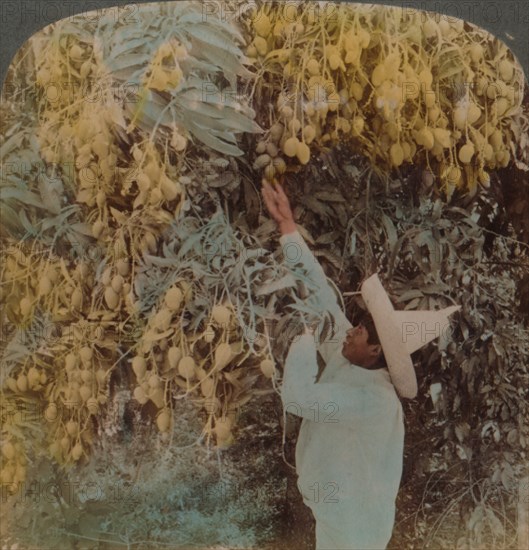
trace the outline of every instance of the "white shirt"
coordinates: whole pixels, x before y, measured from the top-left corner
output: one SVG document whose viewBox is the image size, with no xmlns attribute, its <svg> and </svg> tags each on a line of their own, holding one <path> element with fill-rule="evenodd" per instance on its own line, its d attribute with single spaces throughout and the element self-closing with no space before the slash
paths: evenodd
<svg viewBox="0 0 529 550">
<path fill-rule="evenodd" d="M 286 410 L 303 418 L 296 448 L 296 467 L 298 475 L 298 486 L 307 505 L 311 507 L 316 519 L 317 548 L 372 549 L 384 549 L 391 536 L 395 512 L 395 502 L 402 471 L 404 429 L 402 407 L 386 369 L 369 370 L 352 364 L 340 353 L 347 330 L 352 326 L 337 303 L 336 295 L 329 284 L 323 270 L 304 241 L 298 231 L 280 237 L 286 262 L 301 263 L 318 290 L 309 300 L 313 306 L 330 313 L 334 318 L 337 330 L 333 339 L 330 334 L 323 343 L 317 342 L 317 337 L 310 334 L 301 335 L 290 347 L 285 363 L 281 397 Z M 314 382 L 318 371 L 316 355 L 318 349 L 326 365 L 318 383 Z M 321 333 L 322 321 L 316 334 Z"/>
</svg>

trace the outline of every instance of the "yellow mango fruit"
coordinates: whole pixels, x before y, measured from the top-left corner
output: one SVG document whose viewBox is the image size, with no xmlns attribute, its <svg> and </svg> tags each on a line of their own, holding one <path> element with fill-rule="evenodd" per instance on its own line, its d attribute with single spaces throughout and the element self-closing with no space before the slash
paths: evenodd
<svg viewBox="0 0 529 550">
<path fill-rule="evenodd" d="M 458 157 L 460 161 L 464 164 L 469 164 L 475 152 L 474 145 L 470 142 L 462 146 L 459 150 Z"/>
<path fill-rule="evenodd" d="M 306 143 L 302 142 L 298 142 L 296 151 L 296 155 L 298 159 L 301 164 L 306 164 L 309 162 L 310 158 L 310 149 Z"/>
<path fill-rule="evenodd" d="M 289 157 L 293 157 L 296 156 L 298 144 L 300 143 L 297 137 L 291 137 L 287 139 L 283 145 L 283 153 Z"/>
</svg>

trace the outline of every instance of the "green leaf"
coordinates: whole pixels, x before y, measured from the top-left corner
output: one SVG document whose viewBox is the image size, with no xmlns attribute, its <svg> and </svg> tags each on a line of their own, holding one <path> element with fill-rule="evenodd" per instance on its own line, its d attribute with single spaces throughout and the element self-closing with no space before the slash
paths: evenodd
<svg viewBox="0 0 529 550">
<path fill-rule="evenodd" d="M 338 269 L 342 269 L 342 259 L 328 250 L 322 249 L 324 250 L 315 250 L 314 253 L 315 256 L 322 256 L 326 258 L 332 265 Z"/>
<path fill-rule="evenodd" d="M 416 298 L 421 298 L 424 296 L 422 290 L 412 289 L 407 291 L 406 291 L 399 296 L 396 301 L 400 303 L 409 301 L 410 300 Z"/>
<path fill-rule="evenodd" d="M 432 211 L 431 220 L 436 221 L 440 218 L 442 211 L 442 201 L 439 199 L 437 199 L 434 204 Z"/>
<path fill-rule="evenodd" d="M 289 273 L 277 280 L 271 281 L 260 286 L 256 288 L 255 294 L 258 296 L 269 294 L 283 289 L 292 287 L 296 287 L 296 279 Z"/>
<path fill-rule="evenodd" d="M 518 430 L 516 428 L 512 428 L 507 435 L 507 442 L 511 445 L 513 446 L 518 442 L 519 438 Z"/>
<path fill-rule="evenodd" d="M 356 242 L 357 236 L 355 232 L 352 232 L 351 234 L 350 241 L 349 254 L 353 257 L 356 251 Z"/>
<path fill-rule="evenodd" d="M 306 206 L 307 208 L 325 218 L 326 218 L 332 214 L 332 211 L 329 206 L 310 195 L 305 195 L 300 198 L 300 202 Z"/>
<path fill-rule="evenodd" d="M 338 202 L 346 202 L 345 198 L 343 197 L 341 193 L 337 192 L 327 191 L 319 191 L 313 194 L 318 199 L 323 201 Z"/>
<path fill-rule="evenodd" d="M 416 299 L 412 299 L 408 304 L 407 303 L 404 309 L 407 310 L 414 310 L 418 307 L 422 300 L 422 298 L 414 298 Z"/>
<path fill-rule="evenodd" d="M 199 110 L 201 115 L 213 118 L 222 119 L 225 105 L 220 102 L 207 102 L 203 101 L 204 97 L 210 96 L 219 93 L 216 87 L 212 88 L 211 91 L 205 92 L 204 89 L 198 89 L 188 86 L 180 91 L 178 95 L 175 99 L 175 102 L 184 108 L 191 111 Z"/>
<path fill-rule="evenodd" d="M 199 111 L 202 109 L 200 104 L 196 111 L 190 111 L 183 116 L 183 121 L 187 128 L 188 126 L 193 123 L 199 124 L 205 128 L 208 128 L 212 130 L 223 131 L 231 129 L 227 117 L 221 117 L 215 118 L 205 115 Z"/>
<path fill-rule="evenodd" d="M 5 156 L 9 154 L 13 150 L 20 148 L 26 132 L 22 130 L 13 135 L 4 142 L 0 149 L 0 158 L 5 160 Z"/>
<path fill-rule="evenodd" d="M 241 42 L 244 42 L 244 38 L 237 26 L 230 21 L 229 23 L 212 15 L 210 16 L 203 13 L 194 12 L 196 13 L 189 13 L 178 18 L 178 24 L 189 23 L 197 23 L 204 22 L 204 16 L 206 21 L 210 21 L 212 26 L 218 27 L 226 31 Z"/>
<path fill-rule="evenodd" d="M 422 266 L 429 272 L 434 271 L 438 271 L 440 268 L 442 260 L 442 251 L 439 244 L 433 236 L 430 230 L 426 230 L 418 234 L 415 240 L 415 242 L 418 246 L 422 246 L 426 245 L 428 249 L 429 255 L 430 265 Z"/>
<path fill-rule="evenodd" d="M 192 54 L 196 55 L 199 50 L 202 58 L 204 58 L 218 67 L 223 72 L 229 74 L 237 75 L 247 79 L 253 78 L 253 74 L 245 68 L 236 56 L 226 51 L 219 51 L 219 49 L 211 45 L 200 42 L 195 39 L 192 40 L 193 45 Z"/>
<path fill-rule="evenodd" d="M 241 149 L 222 140 L 214 136 L 208 128 L 205 128 L 197 124 L 191 124 L 188 128 L 188 130 L 207 146 L 224 154 L 235 156 L 241 156 L 245 153 Z"/>
<path fill-rule="evenodd" d="M 256 114 L 254 109 L 244 103 L 237 100 L 237 95 L 229 88 L 221 90 L 211 81 L 206 81 L 202 78 L 190 75 L 186 80 L 182 88 L 179 93 L 179 96 L 184 98 L 193 102 L 203 102 L 217 109 L 217 116 L 219 116 L 219 112 L 226 107 L 232 108 L 251 119 L 254 119 Z M 206 91 L 205 87 L 206 83 L 208 87 Z M 216 115 L 212 110 L 212 116 Z"/>
<path fill-rule="evenodd" d="M 198 116 L 202 120 L 201 124 L 210 125 L 209 119 L 214 119 L 217 128 L 222 129 L 228 129 L 236 131 L 255 133 L 260 133 L 264 131 L 251 117 L 255 115 L 252 109 L 252 116 L 247 116 L 238 111 L 230 106 L 227 101 L 202 101 L 203 98 L 213 97 L 220 99 L 223 97 L 224 91 L 212 91 L 208 93 L 189 90 L 183 94 L 179 94 L 175 99 L 175 103 L 179 104 L 184 108 L 190 111 L 189 116 L 193 117 Z M 232 103 L 236 106 L 236 101 Z"/>
<path fill-rule="evenodd" d="M 396 228 L 391 220 L 386 214 L 382 213 L 381 218 L 390 248 L 390 250 L 393 250 L 398 240 Z"/>
<path fill-rule="evenodd" d="M 421 291 L 425 294 L 433 294 L 437 295 L 442 294 L 449 291 L 450 287 L 447 285 L 443 283 L 439 283 L 435 284 L 432 284 L 423 286 Z"/>
<path fill-rule="evenodd" d="M 469 435 L 470 431 L 470 427 L 468 423 L 464 422 L 462 422 L 455 427 L 455 433 L 458 440 L 462 443 Z"/>
<path fill-rule="evenodd" d="M 73 231 L 74 229 L 74 231 L 90 237 L 93 237 L 92 232 L 92 228 L 90 224 L 86 223 L 75 223 L 70 226 Z"/>
<path fill-rule="evenodd" d="M 139 52 L 139 53 L 126 54 L 115 59 L 106 61 L 107 67 L 112 73 L 115 78 L 121 79 L 125 78 L 134 71 L 139 69 L 146 70 L 147 66 L 151 59 L 151 55 Z"/>
<path fill-rule="evenodd" d="M 0 221 L 1 219 L 0 230 L 1 234 L 6 237 L 9 235 L 19 239 L 24 231 L 24 227 L 16 211 L 6 203 L 2 201 L 0 204 Z"/>
<path fill-rule="evenodd" d="M 142 37 L 130 40 L 125 40 L 121 43 L 117 43 L 116 46 L 111 49 L 110 53 L 106 59 L 107 64 L 110 62 L 115 61 L 119 66 L 119 60 L 120 56 L 124 57 L 126 55 L 135 55 L 142 54 L 142 52 L 130 53 L 135 49 L 142 45 L 145 46 L 148 44 L 151 49 L 152 44 L 150 44 L 145 36 Z"/>
<path fill-rule="evenodd" d="M 42 209 L 46 209 L 42 202 L 42 199 L 36 194 L 24 189 L 18 189 L 11 187 L 7 188 L 3 188 L 0 192 L 0 200 L 4 201 L 7 199 L 15 199 L 25 204 L 37 207 Z"/>
<path fill-rule="evenodd" d="M 318 244 L 327 244 L 335 242 L 340 235 L 340 231 L 331 231 L 321 235 L 317 238 L 315 242 Z"/>
<path fill-rule="evenodd" d="M 111 32 L 111 44 L 115 45 L 118 44 L 123 44 L 131 41 L 135 39 L 140 38 L 146 39 L 146 32 L 145 27 L 142 27 L 139 21 L 124 25 L 117 28 L 113 28 Z"/>
<path fill-rule="evenodd" d="M 263 133 L 264 131 L 256 122 L 239 113 L 235 109 L 229 108 L 223 111 L 225 118 L 226 125 L 233 131 L 245 132 L 252 133 Z"/>
<path fill-rule="evenodd" d="M 514 478 L 514 472 L 511 465 L 507 462 L 502 463 L 504 466 L 501 475 L 501 480 L 502 484 L 507 491 L 512 490 L 512 486 Z"/>
<path fill-rule="evenodd" d="M 36 229 L 31 223 L 27 216 L 26 211 L 22 209 L 19 213 L 19 217 L 20 221 L 24 227 L 28 235 L 36 236 L 38 232 L 37 231 Z M 1 214 L 0 216 L 0 220 L 2 220 Z"/>
<path fill-rule="evenodd" d="M 470 332 L 467 324 L 464 320 L 461 319 L 459 322 L 459 327 L 463 335 L 464 340 L 466 341 L 469 337 Z"/>
<path fill-rule="evenodd" d="M 144 126 L 150 134 L 152 131 L 155 125 L 168 126 L 172 124 L 173 120 L 172 114 L 170 109 L 153 100 L 146 99 L 135 104 L 132 104 L 127 102 L 125 107 L 129 113 L 130 118 L 136 122 L 140 127 Z M 152 98 L 152 94 L 148 97 Z"/>
<path fill-rule="evenodd" d="M 202 42 L 209 44 L 216 48 L 232 53 L 234 56 L 238 57 L 242 55 L 241 49 L 233 44 L 233 38 L 225 35 L 221 32 L 215 29 L 213 25 L 201 24 L 199 25 L 191 25 L 185 27 L 185 32 L 191 35 Z"/>
<path fill-rule="evenodd" d="M 234 145 L 237 145 L 237 139 L 234 134 L 230 131 L 226 130 L 211 129 L 212 134 L 220 139 L 225 140 L 225 141 Z"/>
<path fill-rule="evenodd" d="M 203 60 L 201 60 L 192 55 L 188 55 L 188 57 L 180 61 L 180 65 L 184 73 L 189 73 L 192 71 L 200 71 L 206 74 L 214 73 L 218 70 L 216 66 Z"/>
</svg>

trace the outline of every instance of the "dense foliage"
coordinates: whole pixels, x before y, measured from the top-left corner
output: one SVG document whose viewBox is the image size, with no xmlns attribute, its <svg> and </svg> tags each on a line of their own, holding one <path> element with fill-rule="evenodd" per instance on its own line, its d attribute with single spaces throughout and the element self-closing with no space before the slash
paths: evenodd
<svg viewBox="0 0 529 550">
<path fill-rule="evenodd" d="M 415 358 L 421 387 L 418 399 L 405 405 L 407 420 L 406 465 L 400 508 L 394 543 L 401 547 L 437 541 L 448 546 L 514 548 L 517 501 L 529 444 L 527 359 L 529 350 L 527 303 L 529 202 L 513 198 L 528 196 L 527 94 L 522 102 L 523 73 L 505 45 L 461 21 L 439 21 L 419 13 L 405 17 L 396 9 L 338 5 L 338 18 L 318 18 L 308 3 L 295 4 L 297 20 L 268 2 L 253 10 L 236 10 L 238 19 L 203 14 L 198 3 L 179 2 L 139 8 L 137 20 L 115 20 L 110 11 L 98 19 L 74 18 L 49 25 L 23 45 L 11 66 L 7 82 L 11 95 L 2 98 L 1 302 L 2 482 L 14 493 L 40 458 L 51 458 L 65 476 L 69 466 L 87 467 L 103 431 L 112 429 L 111 412 L 123 398 L 137 422 L 158 428 L 147 437 L 167 445 L 193 415 L 193 443 L 250 459 L 247 433 L 262 421 L 276 436 L 280 421 L 263 422 L 262 403 L 280 413 L 276 392 L 291 333 L 286 329 L 302 315 L 315 314 L 304 301 L 310 293 L 300 270 L 292 274 L 281 262 L 275 226 L 261 206 L 258 184 L 262 174 L 285 181 L 299 229 L 340 291 L 356 291 L 362 279 L 376 269 L 400 308 L 435 308 L 457 303 L 463 306 L 447 343 L 425 347 Z M 497 94 L 467 88 L 463 98 L 444 94 L 455 76 L 480 82 Z M 405 77 L 432 87 L 402 103 L 394 93 Z M 460 513 L 462 531 L 456 535 L 439 532 L 454 509 Z M 354 298 L 345 300 L 351 318 L 359 308 Z M 461 151 L 472 144 L 473 153 L 466 162 Z"/>
<path fill-rule="evenodd" d="M 522 132 L 519 124 L 524 83 L 523 71 L 503 42 L 491 38 L 487 32 L 458 19 L 451 19 L 419 10 L 388 8 L 365 4 L 351 9 L 347 4 L 288 3 L 283 6 L 264 3 L 252 21 L 253 41 L 246 51 L 262 76 L 256 83 L 255 92 L 259 102 L 269 102 L 275 106 L 273 114 L 261 112 L 258 120 L 274 122 L 256 148 L 255 168 L 264 168 L 267 178 L 283 173 L 292 156 L 303 165 L 309 162 L 313 147 L 344 142 L 370 159 L 372 166 L 383 171 L 414 163 L 428 166 L 437 177 L 438 185 L 449 198 L 457 187 L 475 193 L 478 185 L 490 186 L 489 171 L 509 164 Z"/>
</svg>

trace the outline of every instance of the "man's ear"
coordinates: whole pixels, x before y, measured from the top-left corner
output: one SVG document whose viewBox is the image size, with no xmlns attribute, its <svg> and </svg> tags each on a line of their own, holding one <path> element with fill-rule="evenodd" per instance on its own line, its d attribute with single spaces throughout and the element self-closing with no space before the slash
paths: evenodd
<svg viewBox="0 0 529 550">
<path fill-rule="evenodd" d="M 369 352 L 371 357 L 377 357 L 381 354 L 382 350 L 381 345 L 370 345 L 369 348 Z"/>
</svg>

